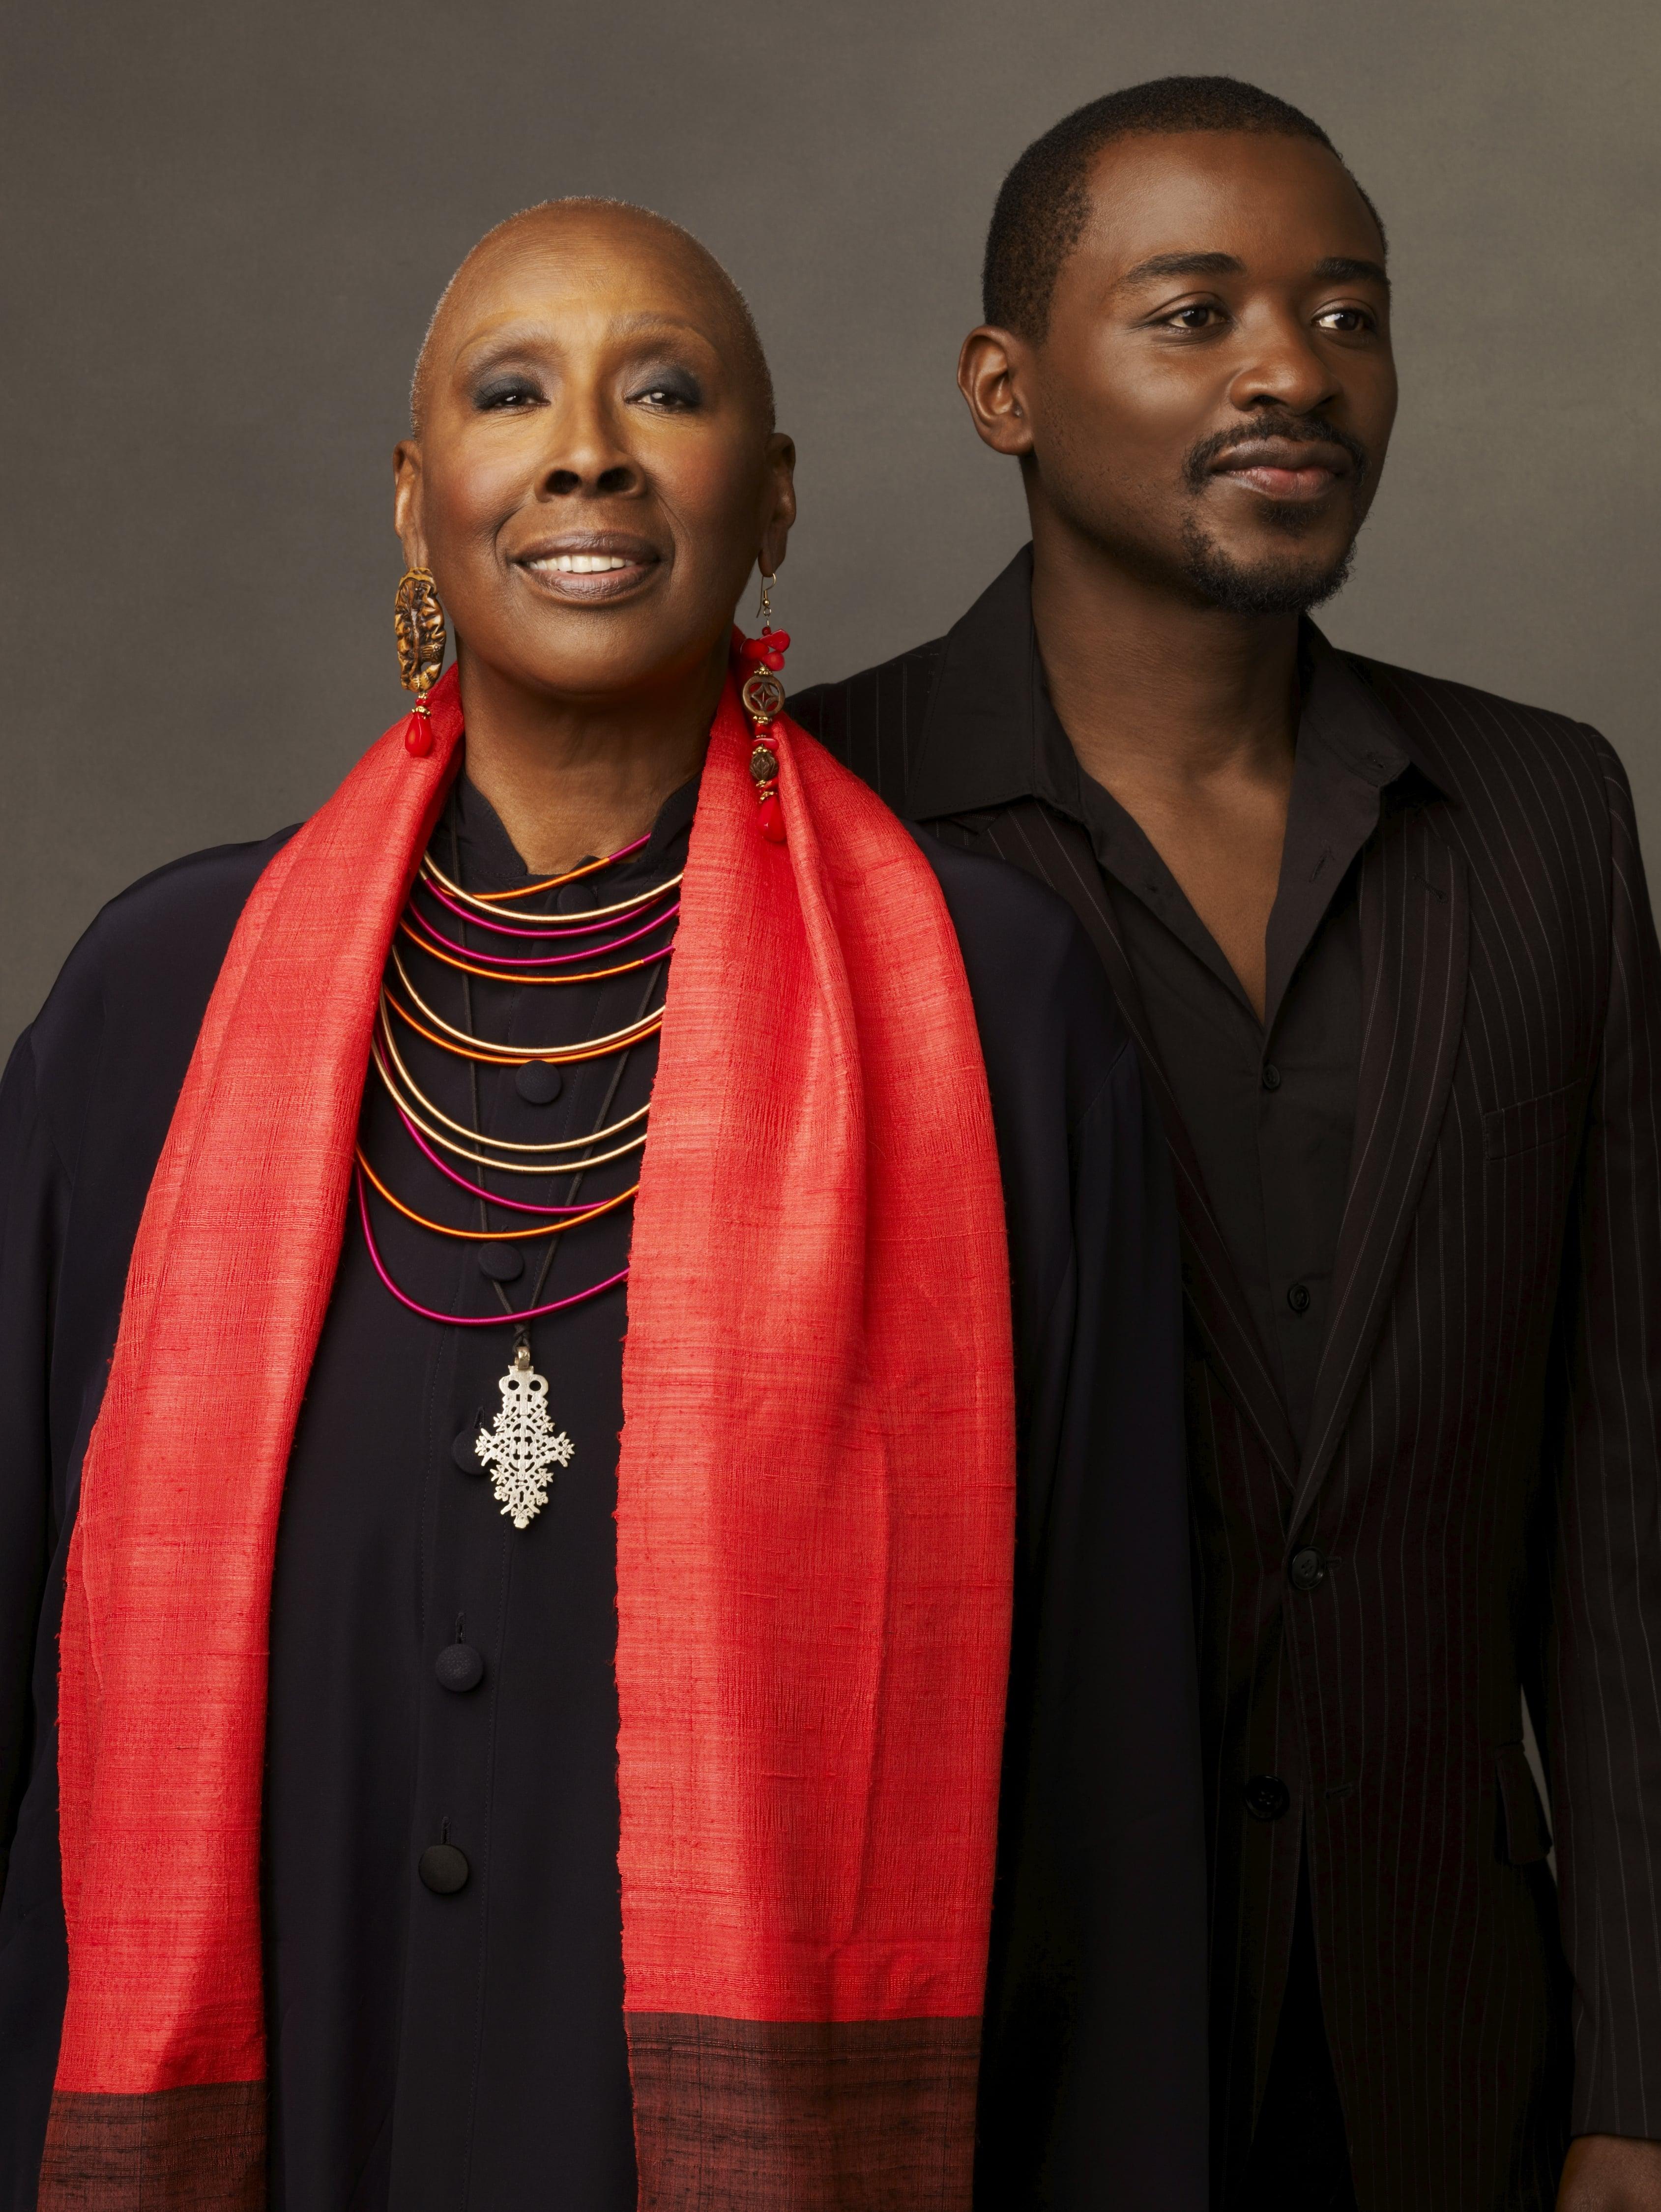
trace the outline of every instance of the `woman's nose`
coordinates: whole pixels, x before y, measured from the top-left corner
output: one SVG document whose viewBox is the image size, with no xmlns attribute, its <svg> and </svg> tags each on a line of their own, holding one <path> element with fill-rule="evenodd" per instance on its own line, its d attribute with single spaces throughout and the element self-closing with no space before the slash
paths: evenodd
<svg viewBox="0 0 1661 2212">
<path fill-rule="evenodd" d="M 542 495 L 555 498 L 624 495 L 640 488 L 644 477 L 626 444 L 611 408 L 599 401 L 550 410 L 550 440 L 541 466 Z"/>
</svg>

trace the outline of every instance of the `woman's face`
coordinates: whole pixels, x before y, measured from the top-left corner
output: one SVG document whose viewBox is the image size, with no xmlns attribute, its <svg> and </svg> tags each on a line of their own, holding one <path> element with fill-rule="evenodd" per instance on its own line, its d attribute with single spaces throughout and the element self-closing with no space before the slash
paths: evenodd
<svg viewBox="0 0 1661 2212">
<path fill-rule="evenodd" d="M 776 568 L 794 513 L 790 441 L 770 432 L 757 370 L 723 288 L 678 234 L 628 210 L 540 210 L 483 248 L 460 274 L 434 325 L 418 380 L 417 433 L 396 449 L 396 520 L 409 562 L 431 568 L 464 664 L 482 663 L 496 681 L 538 696 L 611 701 L 696 683 L 723 653 L 733 610 L 755 562 Z"/>
</svg>

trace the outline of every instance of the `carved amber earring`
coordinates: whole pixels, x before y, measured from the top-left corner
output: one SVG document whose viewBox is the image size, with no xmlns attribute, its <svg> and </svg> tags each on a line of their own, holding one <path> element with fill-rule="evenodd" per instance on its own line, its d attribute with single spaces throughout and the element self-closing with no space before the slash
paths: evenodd
<svg viewBox="0 0 1661 2212">
<path fill-rule="evenodd" d="M 423 568 L 411 568 L 401 577 L 395 597 L 394 623 L 401 681 L 415 696 L 415 704 L 405 733 L 405 747 L 411 755 L 423 756 L 432 750 L 433 737 L 426 696 L 441 672 L 447 641 L 447 632 L 443 612 L 431 573 Z"/>
</svg>

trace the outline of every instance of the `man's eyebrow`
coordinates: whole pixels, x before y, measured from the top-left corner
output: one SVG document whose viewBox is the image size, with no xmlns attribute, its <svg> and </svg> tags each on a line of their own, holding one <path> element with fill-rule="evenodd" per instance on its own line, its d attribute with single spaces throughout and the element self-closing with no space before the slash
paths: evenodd
<svg viewBox="0 0 1661 2212">
<path fill-rule="evenodd" d="M 1375 281 L 1388 292 L 1390 280 L 1384 265 L 1371 259 L 1342 256 L 1328 258 L 1317 264 L 1313 272 L 1317 277 L 1324 280 L 1354 278 Z"/>
<path fill-rule="evenodd" d="M 1130 268 L 1120 281 L 1127 283 L 1152 279 L 1185 276 L 1220 276 L 1244 274 L 1244 264 L 1237 258 L 1224 252 L 1174 252 L 1152 257 Z"/>
<path fill-rule="evenodd" d="M 1244 263 L 1237 257 L 1220 252 L 1180 252 L 1153 256 L 1130 268 L 1120 281 L 1126 283 L 1182 276 L 1232 276 L 1246 273 Z M 1389 276 L 1382 264 L 1370 259 L 1344 256 L 1328 257 L 1317 264 L 1311 274 L 1319 281 L 1353 279 L 1372 280 L 1389 290 Z"/>
</svg>

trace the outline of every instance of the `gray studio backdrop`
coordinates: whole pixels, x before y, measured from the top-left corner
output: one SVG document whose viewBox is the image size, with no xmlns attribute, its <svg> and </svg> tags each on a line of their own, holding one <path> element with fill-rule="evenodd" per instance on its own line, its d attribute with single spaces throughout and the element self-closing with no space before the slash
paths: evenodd
<svg viewBox="0 0 1661 2212">
<path fill-rule="evenodd" d="M 753 303 L 800 452 L 801 518 L 780 599 L 797 681 L 837 675 L 946 627 L 1024 535 L 1015 474 L 973 441 L 951 380 L 959 336 L 976 319 L 979 242 L 998 179 L 1023 144 L 1067 109 L 1110 87 L 1174 70 L 1226 71 L 1258 79 L 1322 120 L 1384 209 L 1393 241 L 1404 398 L 1395 452 L 1353 584 L 1325 619 L 1338 641 L 1594 720 L 1623 751 L 1661 874 L 1661 760 L 1652 708 L 1661 291 L 1656 270 L 1661 45 L 1652 0 L 631 0 L 624 6 L 560 0 L 89 1 L 14 11 L 0 97 L 8 258 L 6 379 L 2 1046 L 30 1018 L 72 942 L 106 897 L 173 855 L 301 817 L 399 708 L 388 611 L 400 563 L 389 524 L 390 468 L 411 359 L 435 293 L 477 234 L 520 204 L 573 191 L 638 198 L 691 226 L 730 265 Z"/>
</svg>

